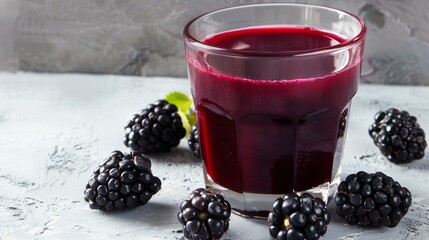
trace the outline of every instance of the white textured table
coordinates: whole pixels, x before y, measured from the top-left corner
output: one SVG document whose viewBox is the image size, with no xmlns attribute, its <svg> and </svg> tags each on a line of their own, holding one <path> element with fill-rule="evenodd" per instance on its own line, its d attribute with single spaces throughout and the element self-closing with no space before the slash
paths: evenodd
<svg viewBox="0 0 429 240">
<path fill-rule="evenodd" d="M 121 212 L 106 213 L 90 209 L 83 199 L 84 187 L 93 169 L 113 150 L 126 150 L 122 143 L 124 124 L 132 114 L 174 89 L 189 93 L 189 82 L 185 79 L 128 77 L 114 76 L 33 74 L 23 73 L 0 73 L 0 239 L 181 239 L 181 233 L 176 232 L 182 228 L 175 218 L 179 205 L 194 188 L 203 187 L 201 163 L 192 156 L 184 139 L 179 147 L 168 154 L 151 154 L 153 174 L 162 178 L 162 190 L 145 206 Z M 405 165 L 394 165 L 381 156 L 368 135 L 367 130 L 376 111 L 394 107 L 405 109 L 417 116 L 423 129 L 429 134 L 429 88 L 367 85 L 361 85 L 353 103 L 343 166 L 343 176 L 362 170 L 370 172 L 383 171 L 410 189 L 413 195 L 413 206 L 397 228 L 375 228 L 365 229 L 345 224 L 336 214 L 333 204 L 329 206 L 333 219 L 323 239 L 429 239 L 429 153 L 421 160 Z M 269 239 L 268 229 L 266 221 L 245 219 L 232 215 L 230 229 L 223 239 Z"/>
</svg>

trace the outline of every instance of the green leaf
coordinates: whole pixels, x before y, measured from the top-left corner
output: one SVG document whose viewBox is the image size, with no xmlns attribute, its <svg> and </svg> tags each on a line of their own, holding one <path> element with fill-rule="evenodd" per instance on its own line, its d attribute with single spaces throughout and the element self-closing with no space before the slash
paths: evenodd
<svg viewBox="0 0 429 240">
<path fill-rule="evenodd" d="M 193 100 L 183 93 L 175 91 L 173 91 L 166 95 L 165 100 L 166 100 L 170 103 L 174 104 L 178 107 L 179 111 L 184 112 L 182 113 L 187 113 L 191 107 L 193 103 Z"/>
<path fill-rule="evenodd" d="M 192 126 L 196 125 L 196 116 L 195 112 L 191 112 L 191 113 L 186 114 L 186 116 L 191 127 Z"/>
<path fill-rule="evenodd" d="M 188 137 L 190 133 L 191 129 L 191 126 L 189 122 L 187 117 L 186 116 L 183 112 L 179 110 L 178 113 L 180 116 L 182 120 L 183 126 L 186 130 L 186 137 Z"/>
<path fill-rule="evenodd" d="M 169 103 L 176 105 L 178 109 L 178 113 L 180 116 L 182 120 L 183 125 L 186 130 L 186 137 L 188 137 L 190 133 L 192 125 L 196 125 L 196 119 L 195 112 L 191 110 L 191 106 L 193 105 L 193 100 L 183 93 L 175 91 L 172 92 L 168 93 L 165 98 Z"/>
</svg>

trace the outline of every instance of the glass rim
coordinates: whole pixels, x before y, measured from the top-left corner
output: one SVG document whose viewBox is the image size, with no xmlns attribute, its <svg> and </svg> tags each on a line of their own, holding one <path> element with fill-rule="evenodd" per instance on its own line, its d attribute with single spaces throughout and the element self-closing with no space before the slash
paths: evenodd
<svg viewBox="0 0 429 240">
<path fill-rule="evenodd" d="M 367 29 L 365 22 L 360 18 L 354 14 L 346 11 L 331 7 L 316 4 L 294 3 L 259 3 L 255 4 L 249 4 L 224 8 L 208 12 L 198 16 L 188 22 L 183 29 L 183 34 L 185 42 L 199 48 L 214 52 L 221 53 L 228 55 L 257 56 L 304 56 L 324 54 L 349 48 L 353 45 L 362 41 L 366 35 Z M 353 37 L 338 44 L 326 47 L 303 50 L 263 50 L 265 51 L 257 50 L 241 50 L 218 47 L 204 43 L 204 42 L 197 39 L 189 32 L 191 25 L 203 17 L 221 12 L 235 9 L 256 7 L 269 6 L 309 6 L 321 9 L 331 10 L 348 15 L 355 19 L 360 24 L 361 28 L 359 32 Z M 269 25 L 273 27 L 278 25 Z"/>
</svg>

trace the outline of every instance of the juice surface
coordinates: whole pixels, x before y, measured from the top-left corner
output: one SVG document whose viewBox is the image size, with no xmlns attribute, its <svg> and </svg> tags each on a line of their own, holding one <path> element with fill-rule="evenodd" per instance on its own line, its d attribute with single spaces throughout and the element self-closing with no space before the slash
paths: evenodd
<svg viewBox="0 0 429 240">
<path fill-rule="evenodd" d="M 222 48 L 238 50 L 261 51 L 297 51 L 308 50 L 327 47 L 339 44 L 341 42 L 345 40 L 330 33 L 319 31 L 309 28 L 296 28 L 274 27 L 268 28 L 264 28 L 251 28 L 243 29 L 222 33 L 207 39 L 203 42 L 210 45 Z"/>
<path fill-rule="evenodd" d="M 240 193 L 242 192 L 272 194 L 281 194 L 292 190 L 299 191 L 314 187 L 331 180 L 334 157 L 337 146 L 340 116 L 357 90 L 360 70 L 360 64 L 352 64 L 338 71 L 334 71 L 336 64 L 332 57 L 303 59 L 303 61 L 269 63 L 266 58 L 256 57 L 249 61 L 242 61 L 238 56 L 235 60 L 229 57 L 205 56 L 202 52 L 196 60 L 188 55 L 189 73 L 192 84 L 192 92 L 197 112 L 202 155 L 207 173 L 218 185 Z M 272 27 L 268 28 L 245 29 L 219 34 L 204 41 L 208 44 L 219 47 L 240 50 L 285 51 L 306 50 L 327 47 L 345 41 L 341 37 L 308 28 L 299 28 Z M 309 77 L 296 78 L 298 72 L 301 77 L 304 71 Z M 198 63 L 203 59 L 207 65 Z"/>
</svg>

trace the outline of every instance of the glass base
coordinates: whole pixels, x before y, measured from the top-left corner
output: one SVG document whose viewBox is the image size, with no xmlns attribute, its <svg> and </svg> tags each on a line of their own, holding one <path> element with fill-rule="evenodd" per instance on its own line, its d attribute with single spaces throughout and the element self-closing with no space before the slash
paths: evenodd
<svg viewBox="0 0 429 240">
<path fill-rule="evenodd" d="M 280 197 L 283 197 L 284 194 L 261 194 L 244 192 L 240 193 L 227 189 L 217 184 L 205 172 L 205 180 L 206 188 L 212 191 L 223 195 L 226 200 L 231 204 L 232 212 L 242 217 L 266 220 L 269 213 L 272 209 L 272 205 L 275 200 Z M 326 182 L 314 188 L 303 191 L 297 192 L 300 196 L 300 193 L 307 192 L 311 194 L 315 197 L 320 197 L 326 204 L 330 201 L 340 181 L 339 173 L 338 176 L 331 182 Z"/>
</svg>

